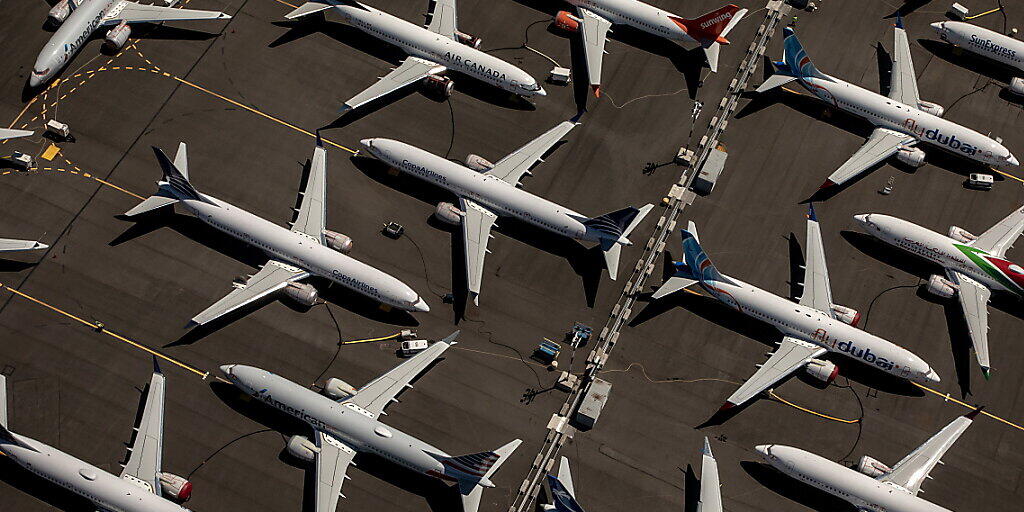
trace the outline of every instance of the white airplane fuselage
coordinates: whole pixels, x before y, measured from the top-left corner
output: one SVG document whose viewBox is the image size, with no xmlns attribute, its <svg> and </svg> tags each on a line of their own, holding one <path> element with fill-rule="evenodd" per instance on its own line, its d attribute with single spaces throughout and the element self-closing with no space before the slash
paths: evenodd
<svg viewBox="0 0 1024 512">
<path fill-rule="evenodd" d="M 681 43 L 683 47 L 689 50 L 698 47 L 699 43 L 670 18 L 677 15 L 637 0 L 565 0 L 571 5 L 588 9 L 610 21 L 614 24 L 627 25 L 651 34 Z"/>
<path fill-rule="evenodd" d="M 1010 292 L 1019 296 L 1024 296 L 1024 268 L 1005 259 L 993 256 L 984 251 L 913 223 L 891 216 L 874 213 L 855 216 L 855 219 L 867 233 L 883 241 L 943 267 L 964 274 L 992 290 Z"/>
<path fill-rule="evenodd" d="M 118 477 L 70 455 L 38 441 L 16 434 L 12 434 L 18 441 L 28 445 L 38 452 L 13 443 L 0 442 L 0 449 L 12 460 L 22 467 L 52 483 L 57 485 L 89 500 L 103 510 L 114 512 L 188 512 L 188 509 L 150 492 L 144 485 Z"/>
<path fill-rule="evenodd" d="M 66 19 L 51 37 L 38 56 L 29 79 L 29 87 L 35 87 L 45 82 L 64 68 L 77 53 L 90 39 L 92 35 L 103 23 L 103 19 L 106 14 L 114 5 L 117 0 L 81 0 L 78 7 L 69 14 Z"/>
<path fill-rule="evenodd" d="M 998 168 L 1012 167 L 1020 164 L 1007 148 L 998 142 L 978 132 L 919 109 L 913 105 L 906 105 L 874 92 L 830 76 L 833 81 L 807 76 L 799 80 L 808 91 L 828 104 L 862 118 L 874 125 L 910 135 L 922 142 L 972 160 Z"/>
<path fill-rule="evenodd" d="M 833 353 L 841 354 L 893 375 L 916 382 L 925 383 L 938 381 L 937 375 L 928 364 L 908 350 L 879 337 L 845 323 L 811 307 L 799 304 L 738 280 L 730 276 L 736 285 L 718 281 L 701 281 L 701 286 L 720 301 L 747 315 L 771 325 L 784 334 L 822 347 Z"/>
<path fill-rule="evenodd" d="M 1024 42 L 988 29 L 967 23 L 955 21 L 945 21 L 931 24 L 941 39 L 953 45 L 1018 69 L 1024 71 Z"/>
<path fill-rule="evenodd" d="M 755 448 L 773 468 L 789 476 L 844 500 L 863 510 L 873 512 L 951 512 L 950 510 L 920 498 L 891 483 L 886 483 L 817 455 L 797 448 L 780 445 L 762 445 Z"/>
<path fill-rule="evenodd" d="M 401 170 L 469 200 L 479 203 L 498 215 L 511 217 L 560 235 L 583 241 L 597 242 L 609 236 L 584 224 L 588 217 L 512 185 L 497 177 L 482 173 L 405 143 L 389 139 L 375 138 L 361 141 L 364 147 L 375 157 L 396 169 Z M 628 246 L 629 241 L 622 237 L 616 242 Z"/>
<path fill-rule="evenodd" d="M 429 30 L 421 26 L 368 6 L 364 9 L 349 5 L 339 4 L 334 6 L 345 22 L 372 36 L 398 47 L 410 55 L 438 63 L 453 71 L 459 72 L 513 93 L 528 97 L 546 94 L 533 77 L 523 70 L 501 59 Z"/>
<path fill-rule="evenodd" d="M 234 238 L 260 249 L 272 258 L 293 265 L 385 304 L 409 311 L 428 311 L 425 301 L 407 285 L 396 278 L 373 267 L 323 245 L 311 236 L 284 228 L 219 199 L 203 194 L 201 195 L 215 204 L 186 199 L 179 202 L 202 221 Z"/>
</svg>

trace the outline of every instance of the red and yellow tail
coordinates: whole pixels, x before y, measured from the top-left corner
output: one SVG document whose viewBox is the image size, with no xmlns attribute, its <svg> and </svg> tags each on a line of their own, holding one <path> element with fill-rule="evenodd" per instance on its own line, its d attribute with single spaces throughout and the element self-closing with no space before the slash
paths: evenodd
<svg viewBox="0 0 1024 512">
<path fill-rule="evenodd" d="M 729 44 L 724 33 L 731 20 L 741 10 L 737 5 L 730 4 L 694 19 L 687 19 L 674 16 L 670 18 L 692 38 L 701 43 L 705 47 L 715 42 L 722 44 Z"/>
</svg>

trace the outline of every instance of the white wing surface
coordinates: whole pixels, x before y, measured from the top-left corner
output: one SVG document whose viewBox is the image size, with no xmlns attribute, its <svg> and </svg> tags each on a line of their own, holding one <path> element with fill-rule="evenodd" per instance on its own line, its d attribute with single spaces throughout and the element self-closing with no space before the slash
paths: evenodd
<svg viewBox="0 0 1024 512">
<path fill-rule="evenodd" d="M 578 7 L 577 11 L 582 22 L 580 32 L 582 39 L 586 65 L 591 86 L 595 89 L 595 95 L 599 95 L 603 57 L 608 33 L 613 23 L 590 10 L 583 7 Z"/>
<path fill-rule="evenodd" d="M 839 185 L 856 177 L 875 165 L 896 153 L 902 147 L 908 147 L 917 140 L 913 137 L 890 129 L 878 127 L 874 130 L 865 143 L 851 157 L 829 176 L 827 183 Z"/>
<path fill-rule="evenodd" d="M 777 383 L 786 377 L 804 366 L 812 359 L 823 355 L 827 350 L 817 345 L 787 336 L 780 343 L 778 347 L 764 365 L 759 368 L 752 377 L 742 384 L 739 389 L 729 397 L 722 409 L 727 409 L 744 403 Z"/>
<path fill-rule="evenodd" d="M 974 418 L 980 411 L 980 409 L 957 418 L 894 466 L 892 472 L 879 477 L 878 480 L 896 485 L 904 489 L 911 494 L 917 495 L 924 480 L 946 452 L 972 423 Z"/>
<path fill-rule="evenodd" d="M 807 224 L 807 254 L 805 269 L 803 293 L 799 301 L 801 305 L 812 307 L 833 317 L 831 289 L 819 223 L 818 224 L 812 204 L 809 208 Z"/>
<path fill-rule="evenodd" d="M 7 252 L 22 251 L 40 249 L 44 249 L 49 246 L 37 241 L 10 239 L 4 239 L 0 238 L 0 252 Z"/>
<path fill-rule="evenodd" d="M 696 280 L 680 277 L 671 277 L 652 294 L 651 299 L 656 300 L 662 298 L 678 291 L 689 287 L 697 282 Z"/>
<path fill-rule="evenodd" d="M 529 170 L 539 162 L 543 162 L 542 157 L 570 131 L 579 124 L 577 117 L 559 124 L 520 148 L 514 151 L 498 161 L 492 169 L 488 170 L 486 174 L 497 177 L 515 186 L 519 185 L 521 180 L 524 175 L 530 174 Z"/>
<path fill-rule="evenodd" d="M 245 282 L 244 286 L 236 288 L 223 298 L 191 319 L 191 323 L 198 325 L 203 325 L 244 306 L 267 296 L 286 287 L 288 283 L 295 282 L 308 277 L 311 273 L 275 260 L 271 260 Z"/>
<path fill-rule="evenodd" d="M 324 231 L 326 227 L 326 151 L 320 142 L 318 137 L 318 142 L 311 160 L 309 173 L 305 188 L 301 193 L 302 197 L 301 203 L 295 219 L 291 227 L 292 231 L 304 233 L 324 243 Z"/>
<path fill-rule="evenodd" d="M 410 383 L 441 355 L 451 344 L 460 332 L 457 331 L 443 340 L 436 342 L 426 349 L 387 372 L 358 390 L 357 394 L 347 399 L 342 403 L 350 403 L 359 407 L 368 412 L 375 418 L 380 416 L 387 405 L 396 400 L 397 395 L 406 389 L 412 387 Z"/>
<path fill-rule="evenodd" d="M 344 496 L 341 492 L 344 481 L 347 477 L 346 471 L 357 452 L 353 449 L 335 438 L 321 431 L 316 431 L 315 440 L 318 451 L 315 455 L 315 488 L 314 492 L 315 512 L 335 512 L 337 508 L 338 498 Z"/>
<path fill-rule="evenodd" d="M 454 40 L 456 39 L 457 23 L 457 17 L 456 0 L 432 0 L 432 6 L 430 23 L 427 26 L 428 30 Z"/>
<path fill-rule="evenodd" d="M 368 103 L 405 87 L 411 85 L 428 76 L 439 74 L 446 70 L 445 66 L 417 57 L 409 56 L 396 68 L 386 75 L 380 78 L 377 82 L 344 103 L 342 111 L 353 110 Z"/>
<path fill-rule="evenodd" d="M 723 512 L 718 466 L 710 447 L 709 440 L 705 437 L 702 453 L 702 463 L 699 500 L 696 511 L 699 512 Z"/>
<path fill-rule="evenodd" d="M 998 258 L 1003 258 L 1006 252 L 1021 234 L 1024 229 L 1024 208 L 1019 208 L 983 233 L 970 246 L 981 249 Z"/>
<path fill-rule="evenodd" d="M 30 136 L 35 132 L 26 130 L 6 129 L 0 129 L 0 140 L 4 140 L 9 139 Z"/>
<path fill-rule="evenodd" d="M 977 360 L 987 379 L 989 375 L 989 369 L 991 368 L 987 335 L 989 330 L 987 318 L 988 310 L 987 306 L 991 293 L 990 289 L 967 276 L 951 270 L 946 271 L 948 278 L 958 285 L 957 295 L 968 330 Z"/>
<path fill-rule="evenodd" d="M 889 98 L 914 108 L 919 108 L 919 94 L 915 71 L 911 56 L 907 34 L 902 25 L 902 20 L 898 21 L 895 29 L 894 50 Z"/>
<path fill-rule="evenodd" d="M 464 253 L 467 276 L 467 288 L 477 304 L 480 291 L 485 257 L 488 252 L 487 243 L 492 236 L 490 233 L 497 219 L 497 215 L 491 211 L 469 199 L 460 198 L 460 207 L 465 213 L 461 224 L 463 233 Z"/>
<path fill-rule="evenodd" d="M 122 21 L 129 23 L 158 22 L 186 20 L 228 19 L 232 17 L 222 12 L 167 7 L 133 2 L 122 0 L 114 5 L 103 18 L 104 25 L 118 24 Z"/>
<path fill-rule="evenodd" d="M 154 494 L 161 495 L 161 487 L 159 481 L 159 475 L 161 471 L 162 445 L 164 418 L 165 390 L 165 378 L 158 366 L 154 362 L 154 372 L 149 385 L 144 407 L 130 449 L 130 456 L 121 474 L 121 478 L 143 484 Z"/>
</svg>

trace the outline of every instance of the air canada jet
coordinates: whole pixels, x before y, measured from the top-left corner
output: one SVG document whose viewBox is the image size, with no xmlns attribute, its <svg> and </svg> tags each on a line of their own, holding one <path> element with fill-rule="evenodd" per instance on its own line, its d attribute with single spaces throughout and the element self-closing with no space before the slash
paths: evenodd
<svg viewBox="0 0 1024 512">
<path fill-rule="evenodd" d="M 1015 167 L 1020 163 L 1002 144 L 983 134 L 942 118 L 944 110 L 940 105 L 920 99 L 906 31 L 899 17 L 895 26 L 894 53 L 889 96 L 884 96 L 823 73 L 816 68 L 791 27 L 784 28 L 784 61 L 774 63 L 775 73 L 756 89 L 758 93 L 796 81 L 816 97 L 836 108 L 864 119 L 875 126 L 866 143 L 826 179 L 820 189 L 843 184 L 855 178 L 893 155 L 901 162 L 912 167 L 919 167 L 924 164 L 926 155 L 921 146 L 935 147 L 979 163 L 999 168 Z"/>
<path fill-rule="evenodd" d="M 700 245 L 693 222 L 682 232 L 684 261 L 674 262 L 675 272 L 651 297 L 657 299 L 695 284 L 699 285 L 713 297 L 735 310 L 773 326 L 783 334 L 783 339 L 765 363 L 727 399 L 721 410 L 726 410 L 746 402 L 775 385 L 794 372 L 803 369 L 812 377 L 829 384 L 838 376 L 839 368 L 833 361 L 818 359 L 829 352 L 847 356 L 884 372 L 918 383 L 938 383 L 940 377 L 925 361 L 909 351 L 889 341 L 856 328 L 860 315 L 856 310 L 833 302 L 820 229 L 812 204 L 809 208 L 807 224 L 807 254 L 802 296 L 796 303 L 719 272 Z"/>
<path fill-rule="evenodd" d="M 493 164 L 477 155 L 469 155 L 465 166 L 399 141 L 381 138 L 364 139 L 360 142 L 369 154 L 396 169 L 410 174 L 451 192 L 459 197 L 459 207 L 443 202 L 438 205 L 435 214 L 440 221 L 462 226 L 466 264 L 468 290 L 474 301 L 478 301 L 488 240 L 499 216 L 512 217 L 540 228 L 581 241 L 596 242 L 602 250 L 610 279 L 616 279 L 621 246 L 632 244 L 628 237 L 653 207 L 650 203 L 640 208 L 630 207 L 594 217 L 588 217 L 521 189 L 521 180 L 569 131 L 579 124 L 579 116 L 560 124 Z"/>
<path fill-rule="evenodd" d="M 165 378 L 156 364 L 129 450 L 129 456 L 119 477 L 34 439 L 10 431 L 6 391 L 6 377 L 0 374 L 0 451 L 20 466 L 37 475 L 92 502 L 99 512 L 189 512 L 180 505 L 191 497 L 192 485 L 186 478 L 162 471 L 165 389 Z"/>
<path fill-rule="evenodd" d="M 349 256 L 353 243 L 351 237 L 326 229 L 326 151 L 318 138 L 301 204 L 289 229 L 266 220 L 222 200 L 199 192 L 189 180 L 186 144 L 181 143 L 173 162 L 158 148 L 153 148 L 164 175 L 156 193 L 123 215 L 131 217 L 172 205 L 178 204 L 195 214 L 198 219 L 228 235 L 263 251 L 271 258 L 261 269 L 219 301 L 192 318 L 189 326 L 206 324 L 231 312 L 269 296 L 281 294 L 307 307 L 317 303 L 318 292 L 314 286 L 303 281 L 312 276 L 318 276 L 377 301 L 386 307 L 396 307 L 405 311 L 426 312 L 430 309 L 421 296 L 400 280 Z"/>
</svg>

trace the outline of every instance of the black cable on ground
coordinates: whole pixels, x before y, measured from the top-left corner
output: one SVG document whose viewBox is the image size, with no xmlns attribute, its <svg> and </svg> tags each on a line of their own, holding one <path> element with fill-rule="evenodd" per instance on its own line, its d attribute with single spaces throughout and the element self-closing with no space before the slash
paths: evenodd
<svg viewBox="0 0 1024 512">
<path fill-rule="evenodd" d="M 863 429 L 864 407 L 861 398 L 853 386 L 848 377 L 843 376 L 846 381 L 846 385 L 840 385 L 833 383 L 832 386 L 843 388 L 849 388 L 857 400 L 860 411 L 857 422 L 856 422 L 858 430 L 856 438 L 850 449 L 844 456 L 839 459 L 840 461 L 847 460 L 855 451 L 862 437 Z"/>
<path fill-rule="evenodd" d="M 335 362 L 340 353 L 342 342 L 342 337 L 340 324 L 326 301 L 322 304 L 328 312 L 336 328 L 338 336 L 336 351 L 328 364 L 324 369 L 313 381 L 311 385 L 315 385 L 326 373 Z"/>
<path fill-rule="evenodd" d="M 428 269 L 422 249 L 416 241 L 406 232 L 405 236 L 415 247 L 419 255 L 423 269 L 424 277 L 428 288 L 431 293 L 439 297 L 442 297 L 446 294 L 438 293 L 431 284 L 431 280 L 429 276 Z"/>
<path fill-rule="evenodd" d="M 450 96 L 447 101 L 449 108 L 450 112 L 451 128 L 451 134 L 450 143 L 448 148 L 444 156 L 448 160 L 451 150 L 453 149 L 456 131 L 456 126 L 453 107 Z"/>
<path fill-rule="evenodd" d="M 541 23 L 546 23 L 552 20 L 549 18 L 546 18 L 533 22 L 526 26 L 524 30 L 524 40 L 521 46 L 513 47 L 506 47 L 484 50 L 484 53 L 489 53 L 498 51 L 513 50 L 524 49 L 527 47 L 529 40 L 529 30 L 534 26 Z"/>
<path fill-rule="evenodd" d="M 273 429 L 267 428 L 239 436 L 229 442 L 212 453 L 190 472 L 189 472 L 185 479 L 190 481 L 193 475 L 219 453 L 234 443 L 247 437 L 266 432 L 275 432 Z"/>
<path fill-rule="evenodd" d="M 486 334 L 488 342 L 511 350 L 516 353 L 517 356 L 523 363 L 534 375 L 537 381 L 538 388 L 542 388 L 543 384 L 535 368 L 527 362 L 520 351 L 514 347 L 510 345 L 493 340 L 494 334 L 492 331 L 482 329 L 486 322 L 482 320 L 478 320 L 466 317 L 463 317 L 465 321 L 479 324 L 482 327 L 476 331 L 482 334 Z"/>
<path fill-rule="evenodd" d="M 920 281 L 912 285 L 899 285 L 891 287 L 882 291 L 874 297 L 871 301 L 867 310 L 863 316 L 863 323 L 861 326 L 861 330 L 866 330 L 870 313 L 876 301 L 884 294 L 890 291 L 903 288 L 915 288 L 920 285 Z"/>
</svg>

